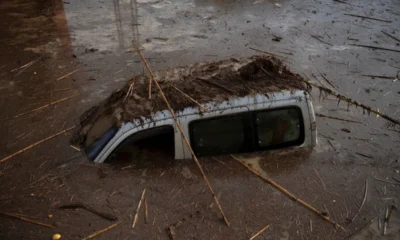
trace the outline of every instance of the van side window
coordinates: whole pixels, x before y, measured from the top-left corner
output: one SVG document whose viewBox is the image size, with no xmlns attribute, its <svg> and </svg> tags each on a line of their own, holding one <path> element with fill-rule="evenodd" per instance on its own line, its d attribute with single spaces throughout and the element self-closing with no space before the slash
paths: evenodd
<svg viewBox="0 0 400 240">
<path fill-rule="evenodd" d="M 304 129 L 303 118 L 300 107 L 283 108 L 249 112 L 201 120 L 197 120 L 190 123 L 189 126 L 191 145 L 197 157 L 250 152 L 300 145 L 304 142 Z"/>
<path fill-rule="evenodd" d="M 192 147 L 197 156 L 205 156 L 234 153 L 247 152 L 252 151 L 252 141 L 250 120 L 250 116 L 247 112 L 238 114 L 225 116 L 210 119 L 193 121 L 189 125 Z"/>
<path fill-rule="evenodd" d="M 144 161 L 148 160 L 153 163 L 157 157 L 162 156 L 165 160 L 166 158 L 173 159 L 174 157 L 174 131 L 173 127 L 168 125 L 169 126 L 162 126 L 148 129 L 137 132 L 128 137 L 118 145 L 108 157 L 106 162 L 131 162 Z"/>
<path fill-rule="evenodd" d="M 304 134 L 303 119 L 300 108 L 291 107 L 289 108 L 270 110 L 255 113 L 256 126 L 257 132 L 258 148 L 264 149 L 267 148 L 274 148 L 295 145 L 301 144 L 304 140 Z"/>
</svg>

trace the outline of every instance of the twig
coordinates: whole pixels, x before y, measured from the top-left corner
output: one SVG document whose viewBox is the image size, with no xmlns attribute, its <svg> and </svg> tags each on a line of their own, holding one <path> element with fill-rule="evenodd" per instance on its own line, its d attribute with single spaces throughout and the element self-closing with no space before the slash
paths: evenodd
<svg viewBox="0 0 400 240">
<path fill-rule="evenodd" d="M 55 226 L 49 224 L 43 223 L 27 218 L 20 216 L 10 213 L 1 213 L 1 214 L 12 217 L 25 221 L 31 223 L 38 225 L 43 226 L 50 228 L 55 228 Z"/>
<path fill-rule="evenodd" d="M 316 69 L 319 73 L 327 82 L 327 83 L 335 89 L 336 89 L 336 88 L 330 80 L 322 73 L 316 65 L 312 57 L 311 58 L 311 54 L 309 57 Z"/>
<path fill-rule="evenodd" d="M 388 23 L 390 23 L 393 21 L 381 19 L 365 16 L 353 14 L 349 14 L 345 13 L 344 15 L 355 17 L 361 18 L 374 20 Z"/>
<path fill-rule="evenodd" d="M 394 177 L 392 177 L 394 180 L 400 183 L 400 180 Z"/>
<path fill-rule="evenodd" d="M 132 228 L 135 228 L 136 223 L 138 219 L 138 215 L 140 210 L 141 204 L 145 195 L 146 191 L 146 188 L 142 190 L 144 191 L 142 192 L 140 200 L 138 204 L 134 218 L 132 225 Z"/>
<path fill-rule="evenodd" d="M 188 95 L 178 88 L 172 85 L 171 85 L 172 87 L 183 95 L 190 100 L 196 104 L 200 108 L 204 111 L 206 112 L 210 112 L 209 111 L 208 109 L 204 107 L 199 103 Z"/>
<path fill-rule="evenodd" d="M 318 36 L 310 35 L 311 37 L 319 41 L 328 45 L 333 46 L 333 44 L 326 42 L 319 38 Z"/>
<path fill-rule="evenodd" d="M 27 69 L 28 68 L 38 61 L 42 58 L 42 56 L 36 59 L 37 60 L 31 61 L 31 62 L 20 67 L 19 69 L 23 68 L 22 70 L 18 72 L 15 76 L 17 76 Z"/>
<path fill-rule="evenodd" d="M 336 117 L 329 116 L 321 114 L 315 114 L 316 116 L 321 117 L 332 119 L 342 121 L 348 122 L 357 123 L 361 124 L 361 122 L 352 120 L 345 119 Z"/>
<path fill-rule="evenodd" d="M 27 112 L 22 113 L 15 116 L 7 120 L 18 118 L 22 116 L 24 116 L 38 111 L 43 109 L 54 105 L 60 103 L 73 97 L 79 95 L 79 93 L 57 100 L 42 106 L 34 109 Z"/>
<path fill-rule="evenodd" d="M 355 154 L 362 156 L 366 158 L 368 158 L 373 159 L 373 157 L 362 153 L 356 152 L 355 153 Z"/>
<path fill-rule="evenodd" d="M 133 90 L 134 84 L 134 79 L 132 79 L 132 81 L 127 92 L 123 101 L 124 103 L 125 101 L 130 94 Z"/>
<path fill-rule="evenodd" d="M 389 211 L 388 206 L 386 209 L 384 221 L 383 231 L 383 235 L 386 235 L 387 226 L 388 222 L 387 220 L 389 215 Z"/>
<path fill-rule="evenodd" d="M 167 229 L 168 237 L 169 235 L 170 240 L 176 240 L 176 234 L 175 227 L 173 226 L 169 226 Z"/>
<path fill-rule="evenodd" d="M 145 222 L 147 225 L 149 221 L 148 220 L 148 210 L 147 197 L 145 199 Z"/>
<path fill-rule="evenodd" d="M 385 180 L 376 178 L 375 176 L 374 178 L 375 180 L 383 182 L 390 184 L 396 185 L 400 185 L 400 184 L 396 183 L 397 182 L 392 182 Z"/>
<path fill-rule="evenodd" d="M 333 0 L 333 1 L 346 4 L 350 5 L 352 5 L 344 1 L 338 0 Z"/>
<path fill-rule="evenodd" d="M 396 125 L 400 125 L 400 121 L 393 118 L 387 115 L 380 113 L 379 109 L 373 109 L 370 107 L 360 103 L 354 100 L 343 95 L 337 93 L 325 87 L 323 87 L 309 81 L 302 79 L 304 80 L 299 80 L 301 81 L 307 84 L 307 85 L 317 87 L 319 90 L 336 97 L 340 100 L 346 101 L 350 105 L 355 105 L 375 114 Z"/>
<path fill-rule="evenodd" d="M 347 230 L 337 223 L 329 218 L 330 217 L 326 216 L 321 212 L 302 200 L 298 198 L 278 184 L 272 180 L 268 178 L 263 176 L 256 170 L 250 167 L 243 162 L 238 158 L 232 155 L 231 155 L 233 158 L 243 166 L 253 173 L 286 195 L 291 199 L 296 202 L 303 206 L 317 215 L 323 219 L 336 227 L 341 229 L 344 231 L 348 232 L 348 230 Z"/>
<path fill-rule="evenodd" d="M 62 134 L 66 133 L 70 130 L 71 130 L 76 127 L 74 126 L 73 126 L 53 135 L 43 139 L 24 148 L 8 156 L 1 159 L 0 162 L 4 162 L 11 158 L 20 154 L 40 144 L 58 136 Z"/>
<path fill-rule="evenodd" d="M 360 75 L 362 76 L 374 78 L 391 79 L 390 80 L 396 79 L 396 77 L 387 76 L 381 75 Z"/>
<path fill-rule="evenodd" d="M 368 45 L 354 44 L 349 44 L 349 45 L 361 47 L 373 49 L 388 51 L 396 52 L 400 52 L 400 50 L 395 49 L 385 48 L 373 46 Z"/>
<path fill-rule="evenodd" d="M 368 187 L 368 183 L 366 179 L 365 184 L 364 195 L 361 205 L 359 209 L 352 219 L 351 220 L 352 223 L 356 218 L 360 212 L 365 203 L 367 197 Z"/>
<path fill-rule="evenodd" d="M 224 220 L 227 225 L 230 226 L 230 225 L 214 192 L 205 174 L 203 169 L 200 164 L 186 136 L 185 136 L 181 126 L 165 95 L 162 90 L 157 80 L 156 80 L 152 71 L 148 65 L 146 60 L 139 49 L 133 41 L 133 44 L 140 56 L 142 60 L 145 64 L 150 75 L 150 76 L 159 90 L 160 94 L 167 106 L 175 122 L 177 127 L 181 134 L 183 138 L 185 143 L 188 147 L 194 160 L 200 171 L 202 176 L 208 187 L 218 208 L 221 213 Z"/>
<path fill-rule="evenodd" d="M 312 234 L 313 230 L 312 221 L 310 217 L 309 219 L 310 231 Z"/>
<path fill-rule="evenodd" d="M 69 73 L 58 78 L 57 81 L 59 81 L 69 76 L 70 75 L 71 75 L 76 72 L 80 70 L 80 68 L 77 69 Z"/>
<path fill-rule="evenodd" d="M 118 218 L 114 216 L 107 213 L 102 212 L 97 210 L 90 206 L 82 203 L 74 203 L 72 204 L 64 205 L 57 207 L 60 209 L 77 209 L 79 208 L 84 209 L 107 220 L 112 221 L 118 220 L 116 219 Z"/>
<path fill-rule="evenodd" d="M 79 152 L 81 151 L 79 148 L 73 145 L 70 145 L 70 147 Z"/>
<path fill-rule="evenodd" d="M 212 85 L 212 86 L 220 88 L 228 92 L 229 93 L 233 94 L 235 95 L 236 93 L 230 89 L 224 86 L 208 80 L 201 78 L 198 77 L 197 79 L 206 83 L 207 84 Z"/>
<path fill-rule="evenodd" d="M 92 234 L 87 237 L 86 237 L 81 240 L 86 240 L 91 239 L 115 227 L 121 223 L 123 221 L 120 221 L 116 223 L 111 225 L 108 227 L 98 231 Z"/>
<path fill-rule="evenodd" d="M 284 58 L 286 57 L 282 56 L 268 52 L 257 48 L 251 47 L 248 48 L 255 51 L 261 52 L 265 54 L 266 54 L 278 57 Z"/>
<path fill-rule="evenodd" d="M 328 192 L 326 188 L 326 186 L 322 179 L 319 175 L 315 168 L 313 168 L 314 171 L 321 182 L 322 185 L 324 190 Z"/>
<path fill-rule="evenodd" d="M 399 42 L 400 42 L 400 39 L 399 39 L 396 37 L 384 31 L 381 31 L 381 32 L 395 40 Z"/>
<path fill-rule="evenodd" d="M 259 231 L 250 238 L 249 240 L 253 240 L 254 239 L 259 235 L 269 228 L 271 226 L 269 225 L 266 226 Z"/>
</svg>

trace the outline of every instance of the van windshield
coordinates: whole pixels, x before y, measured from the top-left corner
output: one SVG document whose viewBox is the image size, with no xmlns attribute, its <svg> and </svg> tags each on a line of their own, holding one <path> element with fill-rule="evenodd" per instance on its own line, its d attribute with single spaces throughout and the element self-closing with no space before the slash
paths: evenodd
<svg viewBox="0 0 400 240">
<path fill-rule="evenodd" d="M 261 111 L 249 112 L 214 118 L 194 121 L 189 124 L 191 143 L 193 149 L 198 157 L 225 154 L 241 153 L 301 145 L 304 141 L 304 130 L 303 117 L 301 111 L 298 107 L 283 108 Z"/>
</svg>

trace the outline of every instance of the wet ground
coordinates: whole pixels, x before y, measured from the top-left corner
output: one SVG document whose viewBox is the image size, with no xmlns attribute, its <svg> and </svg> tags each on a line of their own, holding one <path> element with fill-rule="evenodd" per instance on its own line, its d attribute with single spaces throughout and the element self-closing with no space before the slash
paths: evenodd
<svg viewBox="0 0 400 240">
<path fill-rule="evenodd" d="M 132 1 L 16 1 L 1 1 L 0 42 L 0 97 L 1 121 L 0 158 L 4 157 L 73 125 L 84 111 L 97 103 L 136 74 L 145 72 L 143 66 L 130 45 L 131 40 L 137 40 L 154 70 L 197 62 L 259 54 L 248 47 L 261 49 L 284 57 L 293 71 L 329 86 L 319 71 L 335 85 L 337 91 L 356 100 L 377 108 L 395 118 L 400 118 L 400 88 L 396 75 L 400 69 L 400 52 L 376 50 L 351 45 L 360 44 L 400 50 L 400 42 L 384 33 L 400 38 L 400 4 L 397 0 L 369 1 L 276 1 L 219 1 L 215 0 L 161 1 L 152 0 Z M 388 122 L 343 103 L 339 103 L 332 97 L 319 99 L 319 92 L 314 91 L 314 106 L 317 113 L 363 122 L 351 123 L 318 117 L 318 146 L 310 155 L 286 154 L 278 157 L 271 153 L 243 157 L 261 158 L 260 168 L 273 179 L 300 198 L 325 212 L 350 232 L 344 232 L 336 229 L 265 183 L 228 157 L 201 160 L 232 227 L 228 229 L 221 220 L 199 172 L 191 162 L 173 162 L 168 166 L 152 164 L 145 167 L 92 166 L 79 152 L 69 146 L 69 135 L 60 135 L 0 164 L 0 211 L 15 214 L 54 225 L 55 230 L 4 216 L 0 216 L 0 239 L 50 239 L 54 233 L 60 233 L 64 239 L 80 239 L 113 223 L 84 210 L 61 210 L 58 206 L 81 201 L 116 216 L 124 222 L 96 238 L 101 239 L 169 239 L 165 229 L 185 217 L 189 219 L 176 229 L 177 239 L 247 239 L 269 223 L 270 227 L 259 239 L 340 239 L 360 236 L 366 232 L 370 238 L 384 239 L 380 231 L 373 231 L 383 219 L 387 207 L 398 206 L 400 170 L 399 132 L 386 126 Z M 142 212 L 135 230 L 131 228 L 132 219 L 143 188 L 147 188 L 147 197 L 149 221 L 145 225 Z M 396 237 L 396 216 L 388 229 L 387 239 Z M 359 212 L 366 181 L 368 190 L 365 203 Z M 384 21 L 358 18 L 346 14 L 370 16 Z M 389 78 L 373 78 L 362 75 L 383 75 Z M 78 68 L 78 72 L 57 80 Z M 359 232 L 366 225 L 371 231 Z"/>
</svg>

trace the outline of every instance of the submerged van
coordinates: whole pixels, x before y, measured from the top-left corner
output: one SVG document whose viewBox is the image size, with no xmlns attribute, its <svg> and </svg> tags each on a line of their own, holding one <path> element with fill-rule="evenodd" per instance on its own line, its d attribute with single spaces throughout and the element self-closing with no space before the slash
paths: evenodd
<svg viewBox="0 0 400 240">
<path fill-rule="evenodd" d="M 304 85 L 298 80 L 299 76 L 286 69 L 279 60 L 259 56 L 238 60 L 227 60 L 214 63 L 199 64 L 161 72 L 157 77 L 167 98 L 174 109 L 179 122 L 197 157 L 253 152 L 292 147 L 312 147 L 316 145 L 316 122 L 312 103 Z M 90 159 L 97 163 L 123 158 L 134 159 L 143 144 L 172 148 L 174 159 L 188 159 L 192 157 L 171 115 L 155 91 L 151 100 L 146 96 L 147 76 L 142 76 L 133 80 L 106 100 L 103 104 L 86 114 L 80 130 L 80 144 Z M 202 109 L 180 93 L 185 93 L 202 105 Z M 164 142 L 158 143 L 158 139 L 169 138 L 169 146 Z M 174 91 L 178 86 L 183 91 Z M 136 91 L 131 91 L 133 85 Z"/>
</svg>

